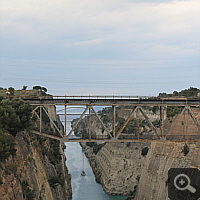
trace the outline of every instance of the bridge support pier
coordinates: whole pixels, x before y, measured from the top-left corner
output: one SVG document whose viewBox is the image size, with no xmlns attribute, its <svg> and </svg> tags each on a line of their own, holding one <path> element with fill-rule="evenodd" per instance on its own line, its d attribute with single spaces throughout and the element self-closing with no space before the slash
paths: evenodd
<svg viewBox="0 0 200 200">
<path fill-rule="evenodd" d="M 91 140 L 91 107 L 89 105 L 89 140 Z"/>
<path fill-rule="evenodd" d="M 40 106 L 40 133 L 42 133 L 42 106 Z"/>
<path fill-rule="evenodd" d="M 165 133 L 164 132 L 164 106 L 160 106 L 160 136 L 164 137 Z"/>
<path fill-rule="evenodd" d="M 117 106 L 113 105 L 113 136 L 115 139 L 116 135 L 115 130 L 116 116 L 116 107 Z"/>
<path fill-rule="evenodd" d="M 139 109 L 137 109 L 137 113 L 138 123 L 137 124 L 138 128 L 137 126 L 138 130 L 138 139 L 139 141 L 140 133 L 140 122 Z"/>
<path fill-rule="evenodd" d="M 67 134 L 67 118 L 66 120 L 67 115 L 66 111 L 67 107 L 66 103 L 64 106 L 65 108 L 65 117 L 64 121 L 65 119 L 64 123 L 65 131 L 64 135 L 66 136 Z"/>
</svg>

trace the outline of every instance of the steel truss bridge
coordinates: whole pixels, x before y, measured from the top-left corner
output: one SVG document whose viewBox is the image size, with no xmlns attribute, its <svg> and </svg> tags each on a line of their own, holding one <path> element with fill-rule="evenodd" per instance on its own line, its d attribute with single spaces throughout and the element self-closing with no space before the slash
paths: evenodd
<svg viewBox="0 0 200 200">
<path fill-rule="evenodd" d="M 200 98 L 186 99 L 188 98 L 163 98 L 149 97 L 127 96 L 54 96 L 50 98 L 45 97 L 43 98 L 24 98 L 23 101 L 29 101 L 30 105 L 34 105 L 35 109 L 31 112 L 37 115 L 40 122 L 40 131 L 34 131 L 32 132 L 47 137 L 59 140 L 63 142 L 99 142 L 97 141 L 106 142 L 144 142 L 156 140 L 160 140 L 164 141 L 169 140 L 181 142 L 185 141 L 189 141 L 193 142 L 200 140 L 200 134 L 194 135 L 187 135 L 187 116 L 191 117 L 199 131 L 200 128 L 200 124 L 197 118 L 194 114 L 191 108 L 195 108 L 200 107 Z M 61 115 L 64 115 L 64 132 L 54 123 L 46 109 L 49 106 L 57 106 L 55 105 L 63 106 L 64 113 Z M 97 107 L 107 106 L 111 106 L 113 110 L 112 127 L 112 135 L 105 125 L 96 111 L 95 112 L 94 106 Z M 178 106 L 183 107 L 183 111 L 174 118 L 168 131 L 166 132 L 164 128 L 164 109 L 169 106 Z M 69 132 L 67 132 L 67 115 L 71 115 L 67 113 L 67 107 L 72 106 L 83 106 L 85 110 L 81 113 L 79 118 Z M 129 116 L 119 130 L 116 133 L 116 107 L 120 106 L 134 106 L 134 109 L 131 111 Z M 75 138 L 71 136 L 73 132 L 85 115 L 87 115 L 89 119 L 89 134 L 88 138 Z M 92 113 L 97 116 L 99 121 L 104 129 L 107 133 L 108 137 L 94 137 L 91 133 L 91 119 Z M 159 106 L 160 112 L 160 123 L 159 128 L 156 128 L 150 120 L 145 111 L 142 107 L 145 106 L 151 107 L 154 106 Z M 42 133 L 42 109 L 49 118 L 51 122 L 58 132 L 59 132 L 60 136 L 55 136 L 46 133 Z M 123 130 L 131 119 L 133 116 L 136 112 L 138 122 L 137 127 L 138 131 L 136 136 L 128 135 L 124 138 L 122 135 Z M 183 115 L 183 131 L 182 135 L 170 135 L 171 128 L 176 119 L 179 115 Z M 142 115 L 148 124 L 152 131 L 154 135 L 140 135 L 140 115 Z M 38 108 L 40 110 L 39 115 L 36 112 Z"/>
</svg>

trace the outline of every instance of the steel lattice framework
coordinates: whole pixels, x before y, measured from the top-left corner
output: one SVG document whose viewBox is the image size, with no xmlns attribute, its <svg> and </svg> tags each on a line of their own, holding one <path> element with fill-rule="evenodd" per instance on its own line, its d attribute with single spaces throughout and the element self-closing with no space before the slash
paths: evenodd
<svg viewBox="0 0 200 200">
<path fill-rule="evenodd" d="M 127 96 L 54 96 L 50 98 L 24 98 L 23 101 L 29 101 L 31 106 L 32 105 L 36 106 L 32 113 L 37 115 L 37 116 L 40 121 L 40 132 L 33 131 L 34 133 L 42 135 L 48 137 L 60 140 L 63 142 L 95 142 L 99 141 L 108 142 L 114 142 L 118 141 L 125 142 L 140 142 L 147 141 L 158 140 L 189 141 L 195 141 L 200 140 L 200 135 L 187 135 L 187 116 L 191 117 L 198 129 L 200 128 L 200 124 L 197 118 L 191 109 L 191 107 L 200 107 L 200 98 L 193 98 L 189 99 L 185 98 L 163 98 L 149 97 Z M 60 130 L 51 118 L 45 108 L 50 105 L 57 106 L 55 105 L 64 106 L 64 124 L 64 132 Z M 113 110 L 112 129 L 112 134 L 108 131 L 106 127 L 96 112 L 93 106 L 112 106 Z M 66 125 L 67 123 L 67 106 L 84 106 L 85 108 L 71 130 L 67 133 Z M 164 109 L 169 106 L 178 106 L 183 107 L 182 112 L 177 115 L 172 121 L 170 129 L 165 133 L 164 126 Z M 117 133 L 115 129 L 116 127 L 116 107 L 120 106 L 134 106 L 134 109 L 131 111 L 129 116 L 121 127 Z M 85 115 L 89 115 L 89 138 L 72 138 L 71 135 Z M 91 132 L 91 119 L 92 113 L 97 116 L 104 129 L 108 132 L 108 137 L 100 138 L 96 138 L 92 137 Z M 138 132 L 137 136 L 129 138 L 130 137 L 122 138 L 121 136 L 122 132 L 135 113 L 136 113 L 138 120 Z M 142 106 L 159 106 L 160 112 L 160 123 L 159 132 L 158 130 L 149 119 Z M 61 137 L 57 137 L 49 134 L 42 133 L 42 109 L 46 114 L 50 120 L 53 125 L 59 133 Z M 183 122 L 184 130 L 182 135 L 176 136 L 169 135 L 172 126 L 178 115 L 183 115 L 184 118 Z M 140 121 L 139 114 L 141 114 L 149 125 L 154 135 L 140 136 Z M 40 114 L 38 115 L 35 111 L 40 108 Z"/>
</svg>

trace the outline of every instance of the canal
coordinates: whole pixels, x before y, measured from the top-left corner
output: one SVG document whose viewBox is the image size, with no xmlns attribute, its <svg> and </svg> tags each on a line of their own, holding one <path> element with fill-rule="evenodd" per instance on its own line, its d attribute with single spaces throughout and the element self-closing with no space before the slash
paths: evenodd
<svg viewBox="0 0 200 200">
<path fill-rule="evenodd" d="M 70 174 L 71 174 L 72 180 L 71 178 L 72 192 L 72 200 L 124 200 L 128 197 L 121 196 L 118 196 L 108 195 L 104 192 L 101 185 L 97 183 L 96 183 L 94 175 L 91 168 L 88 160 L 83 153 L 82 150 L 81 146 L 76 142 L 67 142 L 69 143 L 65 143 L 66 147 L 65 152 L 66 158 L 67 156 L 66 164 Z M 81 176 L 81 174 L 83 166 L 83 158 L 84 160 L 84 171 L 86 172 L 86 176 Z"/>
</svg>

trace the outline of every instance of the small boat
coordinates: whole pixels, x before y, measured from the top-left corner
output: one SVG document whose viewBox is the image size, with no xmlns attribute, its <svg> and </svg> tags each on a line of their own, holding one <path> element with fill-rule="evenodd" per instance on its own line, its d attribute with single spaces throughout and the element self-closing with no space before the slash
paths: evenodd
<svg viewBox="0 0 200 200">
<path fill-rule="evenodd" d="M 85 176 L 86 175 L 85 171 L 82 171 L 81 174 L 81 176 Z"/>
<path fill-rule="evenodd" d="M 83 156 L 82 165 L 82 169 L 81 176 L 86 176 L 86 174 L 84 170 L 84 153 L 82 154 Z"/>
</svg>

